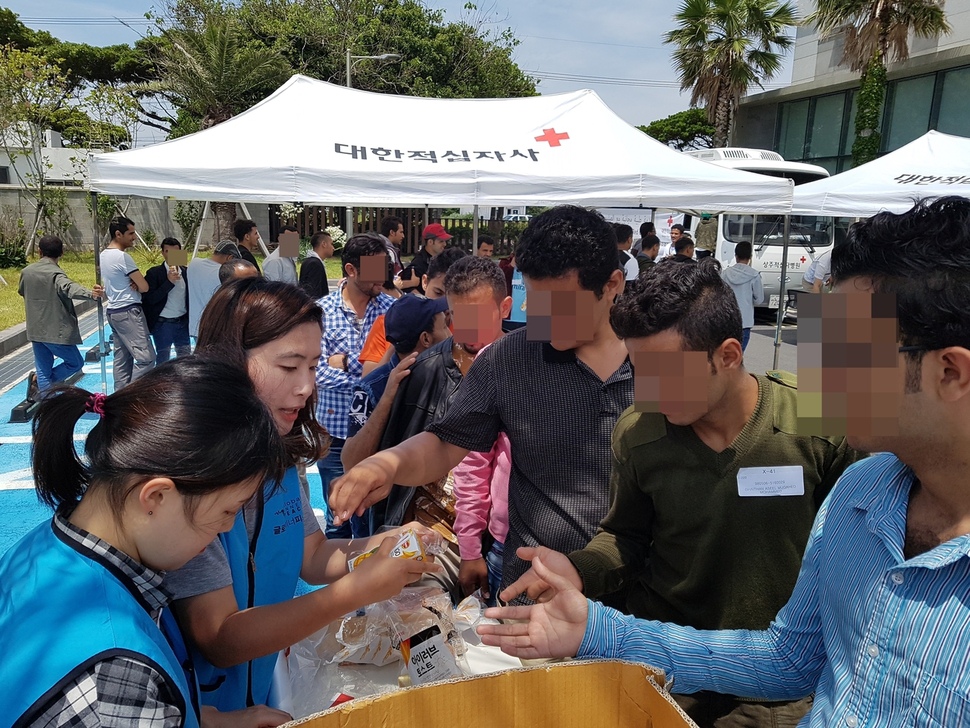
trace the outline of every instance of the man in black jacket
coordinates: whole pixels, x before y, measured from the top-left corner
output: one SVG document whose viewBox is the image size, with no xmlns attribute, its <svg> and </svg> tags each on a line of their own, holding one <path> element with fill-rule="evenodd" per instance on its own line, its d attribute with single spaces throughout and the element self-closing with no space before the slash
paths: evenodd
<svg viewBox="0 0 970 728">
<path fill-rule="evenodd" d="M 150 288 L 142 297 L 142 304 L 148 329 L 152 336 L 155 345 L 157 365 L 169 360 L 171 346 L 175 346 L 176 356 L 185 356 L 191 353 L 189 338 L 187 268 L 165 262 L 148 270 L 144 276 Z M 172 251 L 181 251 L 181 244 L 176 238 L 168 237 L 162 240 L 161 249 L 167 262 Z"/>
<path fill-rule="evenodd" d="M 329 287 L 327 273 L 324 261 L 334 255 L 334 248 L 331 236 L 324 231 L 314 233 L 310 240 L 311 249 L 301 265 L 299 277 L 299 285 L 315 300 L 329 295 Z"/>
</svg>

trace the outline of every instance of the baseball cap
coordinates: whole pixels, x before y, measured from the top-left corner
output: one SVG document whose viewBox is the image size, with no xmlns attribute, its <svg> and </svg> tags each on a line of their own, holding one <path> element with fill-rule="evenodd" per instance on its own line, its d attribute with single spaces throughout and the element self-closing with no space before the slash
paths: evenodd
<svg viewBox="0 0 970 728">
<path fill-rule="evenodd" d="M 228 254 L 235 258 L 241 258 L 242 256 L 236 243 L 225 239 L 217 244 L 214 250 L 214 254 Z"/>
<path fill-rule="evenodd" d="M 422 234 L 423 239 L 435 238 L 445 240 L 451 239 L 452 237 L 440 223 L 432 223 L 425 227 Z"/>
<path fill-rule="evenodd" d="M 431 325 L 433 317 L 449 308 L 447 298 L 430 299 L 414 293 L 410 293 L 399 298 L 388 310 L 385 316 L 385 338 L 392 344 L 413 341 Z"/>
</svg>

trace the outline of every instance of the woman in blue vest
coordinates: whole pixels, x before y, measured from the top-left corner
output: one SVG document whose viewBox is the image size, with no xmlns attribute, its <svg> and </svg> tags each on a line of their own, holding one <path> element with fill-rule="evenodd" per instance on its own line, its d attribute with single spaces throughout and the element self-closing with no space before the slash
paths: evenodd
<svg viewBox="0 0 970 728">
<path fill-rule="evenodd" d="M 329 436 L 316 420 L 316 370 L 321 354 L 322 310 L 300 287 L 259 278 L 247 278 L 226 283 L 209 301 L 201 318 L 197 351 L 215 353 L 246 366 L 258 394 L 272 414 L 287 446 L 288 467 L 280 488 L 271 495 L 246 505 L 233 527 L 179 571 L 166 576 L 166 587 L 174 594 L 176 614 L 193 648 L 203 703 L 227 711 L 276 701 L 271 691 L 278 652 L 316 632 L 334 620 L 365 605 L 389 598 L 428 571 L 438 569 L 432 564 L 389 557 L 395 531 L 368 539 L 327 541 L 309 505 L 307 492 L 300 485 L 297 466 L 318 461 L 325 453 Z M 382 550 L 348 575 L 347 561 L 351 554 L 378 547 Z M 312 584 L 330 584 L 325 588 L 294 598 L 299 577 Z M 232 397 L 231 388 L 223 388 L 223 397 Z M 413 523 L 402 528 L 426 529 Z"/>
<path fill-rule="evenodd" d="M 188 655 L 161 588 L 163 572 L 180 567 L 233 524 L 237 512 L 266 482 L 275 483 L 283 476 L 284 448 L 282 439 L 244 371 L 227 363 L 181 358 L 152 371 L 109 397 L 70 387 L 54 391 L 40 403 L 33 425 L 33 470 L 38 497 L 56 510 L 52 521 L 36 527 L 0 558 L 0 725 L 199 726 L 200 720 L 196 686 Z M 205 709 L 202 725 L 279 725 L 287 715 L 264 707 L 231 717 Z M 101 417 L 86 439 L 84 461 L 78 457 L 73 442 L 75 424 L 87 412 Z M 232 399 L 222 394 L 226 387 L 234 392 Z"/>
</svg>

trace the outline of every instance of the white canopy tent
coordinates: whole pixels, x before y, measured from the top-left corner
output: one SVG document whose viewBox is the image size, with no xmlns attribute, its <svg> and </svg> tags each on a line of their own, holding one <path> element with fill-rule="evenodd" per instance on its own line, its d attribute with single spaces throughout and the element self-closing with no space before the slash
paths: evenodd
<svg viewBox="0 0 970 728">
<path fill-rule="evenodd" d="M 242 114 L 202 132 L 145 148 L 93 155 L 89 167 L 91 189 L 99 193 L 197 200 L 288 202 L 351 205 L 449 206 L 575 203 L 585 205 L 785 214 L 791 209 L 792 182 L 723 168 L 683 155 L 650 138 L 615 115 L 593 91 L 512 99 L 437 99 L 385 95 L 350 89 L 296 74 L 270 96 Z"/>
<path fill-rule="evenodd" d="M 792 214 L 817 215 L 840 217 L 869 217 L 882 211 L 900 213 L 910 209 L 917 198 L 933 198 L 951 195 L 970 196 L 970 139 L 929 130 L 928 133 L 893 152 L 863 165 L 831 177 L 799 186 L 795 190 Z"/>
</svg>

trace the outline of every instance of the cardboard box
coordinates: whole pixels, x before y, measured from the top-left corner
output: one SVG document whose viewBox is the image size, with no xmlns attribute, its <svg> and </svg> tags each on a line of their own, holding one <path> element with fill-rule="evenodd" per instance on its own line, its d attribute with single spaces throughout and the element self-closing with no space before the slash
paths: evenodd
<svg viewBox="0 0 970 728">
<path fill-rule="evenodd" d="M 641 664 L 599 660 L 558 663 L 406 689 L 370 698 L 356 700 L 286 725 L 310 728 L 414 728 L 491 728 L 499 724 L 505 728 L 588 728 L 592 726 L 612 726 L 646 728 L 696 728 L 665 691 L 663 673 Z"/>
</svg>

